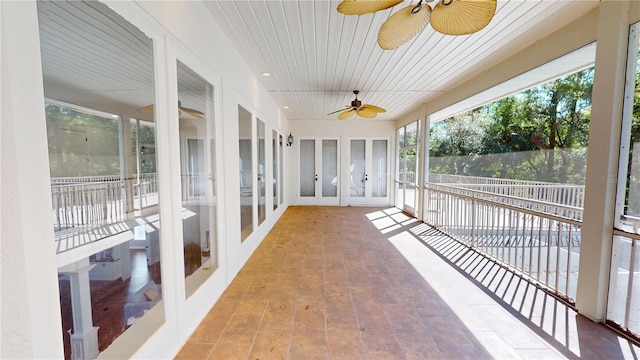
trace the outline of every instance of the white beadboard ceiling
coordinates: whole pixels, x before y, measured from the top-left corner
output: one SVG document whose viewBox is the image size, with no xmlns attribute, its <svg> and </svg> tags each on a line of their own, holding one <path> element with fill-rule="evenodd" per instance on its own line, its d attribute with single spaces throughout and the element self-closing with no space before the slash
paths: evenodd
<svg viewBox="0 0 640 360">
<path fill-rule="evenodd" d="M 236 1 L 203 1 L 204 5 L 216 19 L 289 120 L 335 120 L 338 114 L 326 116 L 330 112 L 344 108 L 353 98 L 352 90 L 360 90 L 359 100 L 388 109 L 388 113 L 378 114 L 377 120 L 394 120 L 474 76 L 596 7 L 598 0 L 498 0 L 498 10 L 491 23 L 480 32 L 465 36 L 444 36 L 428 27 L 415 39 L 395 50 L 383 51 L 376 43 L 378 29 L 389 16 L 411 3 L 407 0 L 391 9 L 360 16 L 346 16 L 337 12 L 338 0 L 240 0 Z M 110 101 L 135 108 L 150 104 L 153 100 L 152 41 L 103 4 L 91 1 L 38 1 L 45 94 L 67 102 L 85 104 Z M 181 75 L 178 82 L 181 89 L 202 89 L 201 78 Z M 196 96 L 181 98 L 183 106 L 204 111 Z M 272 77 L 261 77 L 263 71 L 271 72 Z M 576 64 L 568 64 L 567 69 L 577 69 Z"/>
<path fill-rule="evenodd" d="M 408 0 L 390 9 L 360 16 L 346 16 L 335 11 L 340 0 L 242 0 L 238 1 L 209 1 L 204 3 L 230 37 L 255 73 L 270 72 L 272 76 L 261 80 L 280 107 L 289 106 L 285 111 L 289 120 L 337 119 L 337 114 L 326 116 L 330 112 L 343 108 L 353 99 L 352 90 L 360 90 L 359 100 L 385 108 L 389 112 L 378 115 L 377 119 L 397 119 L 421 104 L 462 83 L 466 80 L 594 8 L 598 2 L 587 0 L 498 0 L 498 9 L 491 23 L 480 32 L 466 36 L 446 36 L 432 30 L 429 26 L 415 39 L 395 50 L 385 51 L 377 46 L 377 30 L 390 15 L 412 3 Z"/>
</svg>

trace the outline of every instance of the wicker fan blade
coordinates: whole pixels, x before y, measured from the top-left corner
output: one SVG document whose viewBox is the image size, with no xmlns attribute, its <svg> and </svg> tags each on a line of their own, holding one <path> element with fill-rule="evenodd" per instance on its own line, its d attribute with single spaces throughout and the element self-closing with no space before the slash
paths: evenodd
<svg viewBox="0 0 640 360">
<path fill-rule="evenodd" d="M 371 110 L 377 113 L 382 113 L 386 112 L 386 110 L 377 106 L 369 104 L 365 104 L 361 107 L 366 109 Z"/>
<path fill-rule="evenodd" d="M 337 11 L 346 15 L 361 15 L 369 13 L 372 13 L 392 7 L 402 2 L 404 0 L 345 0 L 337 6 Z"/>
<path fill-rule="evenodd" d="M 389 50 L 396 49 L 416 36 L 427 26 L 432 10 L 428 5 L 422 5 L 420 9 L 412 14 L 415 4 L 402 9 L 391 16 L 384 22 L 379 31 L 378 36 L 378 43 L 381 48 L 385 50 Z"/>
<path fill-rule="evenodd" d="M 448 35 L 467 35 L 479 31 L 489 24 L 496 12 L 497 4 L 497 0 L 440 0 L 438 4 L 434 7 L 430 22 L 435 31 Z"/>
<path fill-rule="evenodd" d="M 327 114 L 328 115 L 330 115 L 340 112 L 351 109 L 351 107 L 346 107 L 346 108 L 335 111 Z"/>
<path fill-rule="evenodd" d="M 374 118 L 377 116 L 377 112 L 376 112 L 373 110 L 363 107 L 357 110 L 356 109 L 356 114 L 361 117 L 366 118 Z"/>
<path fill-rule="evenodd" d="M 349 110 L 342 112 L 338 117 L 338 119 L 343 120 L 351 116 L 355 113 L 354 109 L 349 109 Z"/>
<path fill-rule="evenodd" d="M 154 110 L 154 105 L 152 104 L 137 109 L 137 111 L 144 112 L 153 112 Z"/>
</svg>

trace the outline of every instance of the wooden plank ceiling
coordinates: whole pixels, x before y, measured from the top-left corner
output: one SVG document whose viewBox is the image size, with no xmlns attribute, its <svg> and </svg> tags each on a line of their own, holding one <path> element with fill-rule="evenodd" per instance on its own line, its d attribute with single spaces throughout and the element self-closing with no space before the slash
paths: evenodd
<svg viewBox="0 0 640 360">
<path fill-rule="evenodd" d="M 412 41 L 395 50 L 383 51 L 376 43 L 378 29 L 389 16 L 410 3 L 406 1 L 391 9 L 361 16 L 344 16 L 336 11 L 339 0 L 240 0 L 236 1 L 202 1 L 203 6 L 214 16 L 273 98 L 290 120 L 334 120 L 338 114 L 326 116 L 330 112 L 344 108 L 353 98 L 352 90 L 361 90 L 359 97 L 364 103 L 374 104 L 389 110 L 375 119 L 394 120 L 497 63 L 596 7 L 598 0 L 499 0 L 497 13 L 490 24 L 480 32 L 465 36 L 444 36 L 428 27 Z M 60 100 L 81 104 L 95 103 L 97 98 L 138 108 L 153 102 L 153 77 L 152 40 L 100 2 L 78 2 L 38 1 L 45 90 L 47 96 L 47 85 L 58 90 L 56 94 L 74 94 Z M 202 88 L 197 77 L 182 77 L 179 82 L 180 89 Z M 182 106 L 202 110 L 203 105 L 184 98 Z M 261 77 L 261 72 L 271 72 L 272 77 Z"/>
<path fill-rule="evenodd" d="M 285 112 L 290 120 L 336 119 L 337 114 L 327 117 L 329 112 L 343 108 L 353 99 L 352 89 L 361 90 L 359 98 L 365 103 L 371 103 L 387 109 L 387 113 L 378 115 L 377 119 L 396 119 L 423 103 L 456 86 L 549 33 L 567 24 L 597 6 L 597 1 L 573 0 L 498 0 L 498 10 L 491 23 L 480 32 L 465 36 L 445 36 L 428 27 L 412 41 L 395 50 L 387 51 L 380 49 L 377 44 L 378 29 L 389 16 L 410 3 L 405 1 L 391 9 L 360 16 L 346 16 L 335 11 L 340 0 L 310 0 L 302 1 L 280 0 L 210 1 L 204 3 L 218 21 L 257 75 L 265 71 L 272 73 L 271 77 L 263 78 L 264 85 L 281 107 L 288 106 Z"/>
</svg>

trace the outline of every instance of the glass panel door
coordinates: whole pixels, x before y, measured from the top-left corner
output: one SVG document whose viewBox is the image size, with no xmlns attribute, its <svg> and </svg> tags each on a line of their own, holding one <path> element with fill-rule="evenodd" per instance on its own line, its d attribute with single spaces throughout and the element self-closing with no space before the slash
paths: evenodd
<svg viewBox="0 0 640 360">
<path fill-rule="evenodd" d="M 417 200 L 417 183 L 418 165 L 417 161 L 418 157 L 418 145 L 419 121 L 415 121 L 398 130 L 397 134 L 398 140 L 398 165 L 396 183 L 396 206 L 415 216 Z"/>
<path fill-rule="evenodd" d="M 388 143 L 388 139 L 352 139 L 350 143 L 349 183 L 350 182 L 349 204 L 356 205 L 389 205 L 388 190 Z"/>
<path fill-rule="evenodd" d="M 337 140 L 322 140 L 322 198 L 336 198 L 338 193 L 337 189 L 338 185 L 338 167 L 337 148 L 338 150 Z"/>
<path fill-rule="evenodd" d="M 351 156 L 349 168 L 350 174 L 350 197 L 365 197 L 365 173 L 366 161 L 365 140 L 351 140 L 350 145 L 350 154 Z"/>
<path fill-rule="evenodd" d="M 315 140 L 311 139 L 300 140 L 300 197 L 316 197 L 316 184 L 317 178 L 315 167 Z"/>
<path fill-rule="evenodd" d="M 371 183 L 372 192 L 371 196 L 375 198 L 378 197 L 386 198 L 388 193 L 388 183 L 387 179 L 388 173 L 388 140 L 372 140 L 372 158 Z"/>
<path fill-rule="evenodd" d="M 339 170 L 338 163 L 339 146 L 338 139 L 301 139 L 299 142 L 299 196 L 296 202 L 301 205 L 339 205 Z"/>
</svg>

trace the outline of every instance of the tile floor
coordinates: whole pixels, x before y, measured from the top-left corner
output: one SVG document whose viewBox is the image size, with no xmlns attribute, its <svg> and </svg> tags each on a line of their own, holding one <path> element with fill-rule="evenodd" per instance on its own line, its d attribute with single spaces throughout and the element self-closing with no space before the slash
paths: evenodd
<svg viewBox="0 0 640 360">
<path fill-rule="evenodd" d="M 577 316 L 573 310 L 523 280 L 394 209 L 358 207 L 290 207 L 267 236 L 179 353 L 176 359 L 523 359 L 639 359 L 640 349 L 603 326 Z"/>
</svg>

